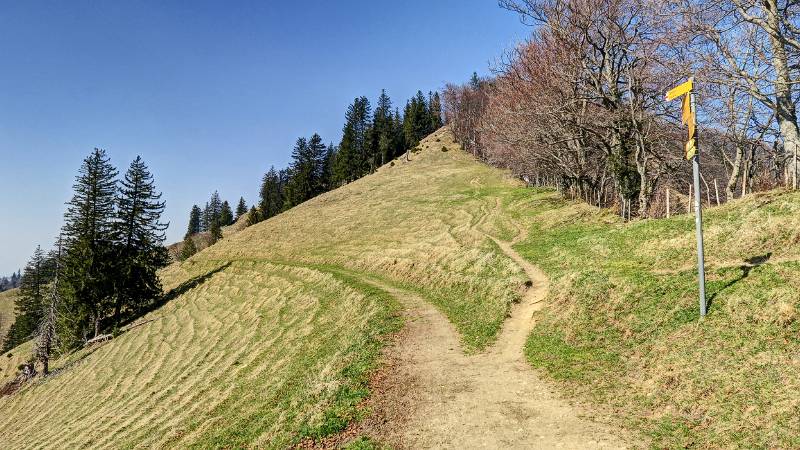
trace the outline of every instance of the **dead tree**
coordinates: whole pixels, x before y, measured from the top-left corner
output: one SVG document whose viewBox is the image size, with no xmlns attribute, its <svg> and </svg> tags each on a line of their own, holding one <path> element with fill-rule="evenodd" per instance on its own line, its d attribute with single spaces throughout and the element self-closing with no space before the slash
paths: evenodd
<svg viewBox="0 0 800 450">
<path fill-rule="evenodd" d="M 60 302 L 60 291 L 59 278 L 61 254 L 61 241 L 59 238 L 58 249 L 55 264 L 55 273 L 54 280 L 51 285 L 51 289 L 42 319 L 39 325 L 36 340 L 35 354 L 36 358 L 42 365 L 42 372 L 43 376 L 47 376 L 49 372 L 49 363 L 51 356 L 53 350 L 57 344 L 57 313 Z"/>
</svg>

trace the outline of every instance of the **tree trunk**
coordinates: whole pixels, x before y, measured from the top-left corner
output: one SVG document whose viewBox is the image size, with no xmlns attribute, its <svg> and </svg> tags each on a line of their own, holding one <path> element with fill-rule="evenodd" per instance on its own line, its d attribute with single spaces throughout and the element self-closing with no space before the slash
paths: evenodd
<svg viewBox="0 0 800 450">
<path fill-rule="evenodd" d="M 122 299 L 120 295 L 117 295 L 115 299 L 114 316 L 114 325 L 119 328 L 120 323 L 121 313 L 121 309 Z"/>
<path fill-rule="evenodd" d="M 785 147 L 789 153 L 791 161 L 787 164 L 789 175 L 787 182 L 791 184 L 792 189 L 797 189 L 798 185 L 797 172 L 798 172 L 797 161 L 797 153 L 800 146 L 800 130 L 798 127 L 794 110 L 794 106 L 792 104 L 792 111 L 788 118 L 781 119 L 781 115 L 778 115 L 778 120 Z"/>
<path fill-rule="evenodd" d="M 767 14 L 767 22 L 770 29 L 769 33 L 772 50 L 772 64 L 775 70 L 775 79 L 774 83 L 776 102 L 776 117 L 785 148 L 792 160 L 789 164 L 790 180 L 793 189 L 797 189 L 797 153 L 800 146 L 800 129 L 798 128 L 795 104 L 792 98 L 792 81 L 789 68 L 787 52 L 783 42 L 779 37 L 781 32 L 780 19 L 776 0 L 765 0 L 764 4 Z"/>
<path fill-rule="evenodd" d="M 640 168 L 637 162 L 637 167 L 640 177 L 639 203 L 638 212 L 639 217 L 644 218 L 648 217 L 649 201 L 652 195 L 653 187 L 654 184 L 649 179 L 646 168 L 644 164 Z"/>
<path fill-rule="evenodd" d="M 740 175 L 744 151 L 742 146 L 737 143 L 735 150 L 735 156 L 728 181 L 726 187 L 726 199 L 729 201 L 734 199 L 736 187 L 738 182 L 738 179 Z"/>
</svg>

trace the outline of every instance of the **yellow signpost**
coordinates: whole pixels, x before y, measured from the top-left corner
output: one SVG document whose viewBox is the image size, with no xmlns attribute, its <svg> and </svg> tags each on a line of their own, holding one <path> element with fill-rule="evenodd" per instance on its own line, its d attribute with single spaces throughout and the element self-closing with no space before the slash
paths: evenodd
<svg viewBox="0 0 800 450">
<path fill-rule="evenodd" d="M 666 95 L 666 100 L 670 101 L 682 96 L 689 92 L 693 89 L 693 78 L 690 78 L 689 80 L 683 83 L 668 91 Z"/>
<path fill-rule="evenodd" d="M 688 135 L 684 150 L 686 159 L 692 161 L 694 190 L 696 234 L 698 251 L 697 255 L 698 263 L 698 278 L 701 316 L 706 316 L 707 308 L 705 292 L 704 256 L 702 224 L 702 216 L 700 188 L 699 154 L 697 142 L 696 129 L 697 122 L 693 78 L 666 92 L 666 100 L 670 101 L 683 96 L 682 105 L 681 122 L 688 127 Z"/>
</svg>

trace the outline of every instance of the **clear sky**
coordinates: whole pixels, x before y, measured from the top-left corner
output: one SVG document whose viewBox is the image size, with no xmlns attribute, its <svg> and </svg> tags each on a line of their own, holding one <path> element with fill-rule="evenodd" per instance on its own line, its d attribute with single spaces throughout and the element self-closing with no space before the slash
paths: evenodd
<svg viewBox="0 0 800 450">
<path fill-rule="evenodd" d="M 400 108 L 414 92 L 440 89 L 446 82 L 467 80 L 471 73 L 488 74 L 491 62 L 528 34 L 515 15 L 499 8 L 494 0 L 336 1 L 179 1 L 2 1 L 0 11 L 0 191 L 4 196 L 0 212 L 0 277 L 22 267 L 37 244 L 50 248 L 62 223 L 62 217 L 80 162 L 95 147 L 105 148 L 121 173 L 138 153 L 146 160 L 167 203 L 168 243 L 182 239 L 192 203 L 204 203 L 214 189 L 233 204 L 243 195 L 249 205 L 256 199 L 261 176 L 271 165 L 285 166 L 295 139 L 318 132 L 326 142 L 339 142 L 345 107 L 357 96 L 366 95 L 373 102 L 383 87 Z"/>
</svg>

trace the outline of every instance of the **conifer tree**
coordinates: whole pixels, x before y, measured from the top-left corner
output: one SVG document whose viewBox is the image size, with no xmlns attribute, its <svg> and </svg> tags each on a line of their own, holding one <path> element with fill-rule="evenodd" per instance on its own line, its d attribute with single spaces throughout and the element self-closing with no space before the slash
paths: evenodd
<svg viewBox="0 0 800 450">
<path fill-rule="evenodd" d="M 352 124 L 348 122 L 344 125 L 342 139 L 339 145 L 339 149 L 334 164 L 334 178 L 338 184 L 342 185 L 351 182 L 357 178 L 356 170 L 353 169 L 358 166 L 358 160 L 357 153 L 355 149 L 355 130 Z"/>
<path fill-rule="evenodd" d="M 404 118 L 404 128 L 405 142 L 408 147 L 413 147 L 417 146 L 420 140 L 432 132 L 431 114 L 425 98 L 421 91 L 418 91 L 416 95 L 407 103 Z"/>
<path fill-rule="evenodd" d="M 246 224 L 248 226 L 254 225 L 262 220 L 259 216 L 260 216 L 260 212 L 259 211 L 255 206 L 251 206 L 251 207 L 248 213 Z"/>
<path fill-rule="evenodd" d="M 197 253 L 197 248 L 194 242 L 194 239 L 190 236 L 188 236 L 184 239 L 179 256 L 179 261 L 184 261 L 192 256 Z"/>
<path fill-rule="evenodd" d="M 293 207 L 321 193 L 323 188 L 324 159 L 326 154 L 326 148 L 320 136 L 316 133 L 309 139 L 299 138 L 292 154 L 291 177 L 287 186 L 284 202 L 284 210 Z"/>
<path fill-rule="evenodd" d="M 188 236 L 199 233 L 201 230 L 201 210 L 197 205 L 193 205 L 190 213 L 190 217 L 187 231 L 186 236 Z"/>
<path fill-rule="evenodd" d="M 394 129 L 391 100 L 384 90 L 382 90 L 373 116 L 372 129 L 372 137 L 373 153 L 375 161 L 375 166 L 382 165 L 394 157 L 393 151 Z"/>
<path fill-rule="evenodd" d="M 44 302 L 45 289 L 51 278 L 51 271 L 45 255 L 40 246 L 37 246 L 31 258 L 27 264 L 21 282 L 19 294 L 15 302 L 16 317 L 29 321 L 30 325 L 29 334 L 35 330 L 35 326 L 40 321 Z"/>
<path fill-rule="evenodd" d="M 326 192 L 335 188 L 334 173 L 334 166 L 337 150 L 332 143 L 326 148 L 322 163 L 322 170 L 320 183 L 322 192 Z"/>
<path fill-rule="evenodd" d="M 429 132 L 437 130 L 443 126 L 442 113 L 442 106 L 440 97 L 438 92 L 434 92 L 430 98 L 429 105 L 429 109 L 431 120 L 431 126 Z"/>
<path fill-rule="evenodd" d="M 209 231 L 212 216 L 210 207 L 209 202 L 206 202 L 205 206 L 203 209 L 201 214 L 200 229 L 201 232 L 205 232 Z"/>
<path fill-rule="evenodd" d="M 346 183 L 359 178 L 369 171 L 373 161 L 370 143 L 371 131 L 371 108 L 367 97 L 358 97 L 348 107 L 345 117 L 346 121 L 343 130 L 343 137 L 340 144 L 334 171 L 336 180 L 342 183 Z"/>
<path fill-rule="evenodd" d="M 222 226 L 228 226 L 232 224 L 234 220 L 233 213 L 232 209 L 227 201 L 223 201 L 221 208 L 220 217 L 220 222 Z"/>
<path fill-rule="evenodd" d="M 305 162 L 310 168 L 311 178 L 309 195 L 306 200 L 322 193 L 324 184 L 323 180 L 325 168 L 324 167 L 327 149 L 318 133 L 314 133 L 308 141 L 308 157 Z"/>
<path fill-rule="evenodd" d="M 215 219 L 218 221 L 220 220 L 222 212 L 222 201 L 218 192 L 215 190 L 212 194 L 208 204 L 209 212 L 209 231 L 211 226 L 211 225 Z"/>
<path fill-rule="evenodd" d="M 88 334 L 99 335 L 101 322 L 107 312 L 113 292 L 116 255 L 113 248 L 113 234 L 117 184 L 116 180 L 117 172 L 104 150 L 95 149 L 83 162 L 75 181 L 73 198 L 68 202 L 63 231 L 65 250 L 63 279 L 73 294 L 69 300 L 65 299 L 71 315 L 71 338 L 76 340 L 85 339 Z"/>
<path fill-rule="evenodd" d="M 58 249 L 52 259 L 54 261 L 53 274 L 53 281 L 50 286 L 48 295 L 44 302 L 43 306 L 42 317 L 38 325 L 36 340 L 35 355 L 42 365 L 42 374 L 46 377 L 49 373 L 49 362 L 54 348 L 58 343 L 58 335 L 57 331 L 58 317 L 58 313 L 61 303 L 61 286 L 59 280 L 59 273 L 61 269 L 62 243 L 61 237 L 59 237 L 57 248 Z"/>
<path fill-rule="evenodd" d="M 263 177 L 260 191 L 259 214 L 255 216 L 250 216 L 248 220 L 253 223 L 270 218 L 279 213 L 283 207 L 283 189 L 281 185 L 282 181 L 282 174 L 277 171 L 272 166 L 269 171 Z M 256 220 L 256 222 L 251 221 Z"/>
<path fill-rule="evenodd" d="M 220 219 L 215 217 L 212 221 L 209 231 L 210 233 L 210 244 L 212 245 L 219 241 L 223 237 L 221 227 Z"/>
<path fill-rule="evenodd" d="M 392 147 L 393 145 L 392 159 L 402 155 L 407 149 L 405 138 L 403 123 L 403 119 L 397 107 L 393 119 L 393 140 Z"/>
<path fill-rule="evenodd" d="M 286 196 L 286 188 L 289 182 L 291 176 L 291 172 L 290 168 L 285 168 L 278 171 L 278 187 L 277 191 L 282 202 Z"/>
<path fill-rule="evenodd" d="M 15 300 L 15 320 L 8 332 L 4 344 L 4 351 L 13 348 L 29 339 L 36 331 L 41 320 L 45 304 L 45 298 L 47 285 L 53 278 L 52 262 L 45 255 L 40 246 L 37 247 L 25 268 L 22 276 L 19 294 Z"/>
<path fill-rule="evenodd" d="M 301 203 L 310 197 L 313 186 L 314 168 L 310 161 L 310 153 L 308 143 L 304 137 L 297 138 L 297 140 L 292 152 L 291 176 L 286 187 L 286 193 L 282 209 L 286 210 Z"/>
<path fill-rule="evenodd" d="M 117 261 L 118 274 L 115 285 L 114 320 L 115 326 L 120 324 L 122 309 L 127 308 L 134 312 L 143 309 L 146 304 L 162 293 L 157 271 L 168 263 L 168 253 L 163 244 L 167 224 L 159 222 L 166 204 L 160 200 L 162 194 L 156 191 L 154 179 L 141 157 L 137 156 L 125 174 L 119 190 L 117 202 L 117 218 L 114 224 L 114 239 L 118 250 Z"/>
<path fill-rule="evenodd" d="M 237 221 L 244 215 L 248 212 L 248 209 L 246 205 L 245 201 L 243 197 L 240 197 L 240 199 L 237 206 L 236 211 L 235 221 Z"/>
</svg>

